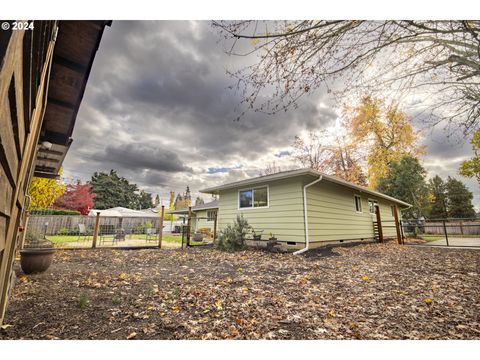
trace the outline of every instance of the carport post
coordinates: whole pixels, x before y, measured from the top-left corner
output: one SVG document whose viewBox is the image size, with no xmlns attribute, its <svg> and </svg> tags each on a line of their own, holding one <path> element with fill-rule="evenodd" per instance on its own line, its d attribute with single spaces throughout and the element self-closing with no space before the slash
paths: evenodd
<svg viewBox="0 0 480 360">
<path fill-rule="evenodd" d="M 161 208 L 161 214 L 159 226 L 159 242 L 158 246 L 161 250 L 163 234 L 164 214 L 164 205 L 162 205 Z"/>
<path fill-rule="evenodd" d="M 384 243 L 383 233 L 381 221 L 380 210 L 379 206 L 378 205 L 374 208 L 376 208 L 376 217 L 378 230 L 379 240 L 382 243 Z"/>
<path fill-rule="evenodd" d="M 394 215 L 395 225 L 396 229 L 397 237 L 398 244 L 402 244 L 402 239 L 400 230 L 398 214 L 398 210 L 396 205 L 394 205 Z"/>
<path fill-rule="evenodd" d="M 443 221 L 443 225 L 445 236 L 447 246 L 449 246 L 448 234 L 446 224 L 444 219 Z"/>
<path fill-rule="evenodd" d="M 92 245 L 92 249 L 95 249 L 97 244 L 97 240 L 99 231 L 100 219 L 100 212 L 96 212 L 95 228 L 94 229 Z"/>
<path fill-rule="evenodd" d="M 217 232 L 217 223 L 218 211 L 219 210 L 215 211 L 214 223 L 213 238 L 214 243 L 216 238 Z"/>
</svg>

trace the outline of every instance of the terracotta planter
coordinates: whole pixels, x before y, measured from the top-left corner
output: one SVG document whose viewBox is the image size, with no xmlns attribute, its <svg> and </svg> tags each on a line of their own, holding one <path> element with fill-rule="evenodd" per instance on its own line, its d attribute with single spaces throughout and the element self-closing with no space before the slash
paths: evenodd
<svg viewBox="0 0 480 360">
<path fill-rule="evenodd" d="M 38 273 L 46 271 L 48 269 L 52 262 L 55 249 L 51 248 L 33 248 L 31 249 L 25 249 L 20 251 L 21 259 L 21 267 L 24 273 L 27 274 Z"/>
</svg>

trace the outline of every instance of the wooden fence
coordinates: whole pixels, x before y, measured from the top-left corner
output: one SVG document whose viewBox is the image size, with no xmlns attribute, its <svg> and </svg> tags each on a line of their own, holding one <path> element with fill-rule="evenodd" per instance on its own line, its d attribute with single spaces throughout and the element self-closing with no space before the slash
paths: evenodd
<svg viewBox="0 0 480 360">
<path fill-rule="evenodd" d="M 480 221 L 446 221 L 445 224 L 447 231 L 449 235 L 480 235 Z M 423 227 L 423 232 L 427 234 L 436 234 L 443 235 L 445 231 L 443 222 L 438 221 L 436 222 L 427 222 Z"/>
</svg>

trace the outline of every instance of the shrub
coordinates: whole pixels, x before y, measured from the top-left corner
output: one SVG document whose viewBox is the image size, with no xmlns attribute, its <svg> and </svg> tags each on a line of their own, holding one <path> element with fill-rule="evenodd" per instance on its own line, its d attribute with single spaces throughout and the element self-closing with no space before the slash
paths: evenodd
<svg viewBox="0 0 480 360">
<path fill-rule="evenodd" d="M 147 222 L 135 225 L 133 228 L 133 232 L 137 234 L 142 234 L 146 233 L 146 229 L 153 228 L 154 228 L 154 226 L 153 222 L 147 221 Z"/>
<path fill-rule="evenodd" d="M 37 232 L 32 230 L 28 230 L 25 235 L 24 249 L 25 248 L 49 248 L 53 247 L 53 242 L 50 241 L 45 238 L 44 237 L 40 232 Z"/>
<path fill-rule="evenodd" d="M 216 243 L 217 248 L 228 251 L 234 251 L 243 249 L 245 246 L 245 240 L 248 234 L 252 232 L 252 227 L 248 224 L 247 220 L 243 218 L 243 215 L 237 215 L 235 222 L 231 225 L 227 225 L 220 233 L 218 239 Z"/>
<path fill-rule="evenodd" d="M 70 230 L 67 228 L 62 228 L 57 231 L 57 235 L 65 236 L 70 234 Z"/>
<path fill-rule="evenodd" d="M 59 209 L 41 208 L 34 208 L 30 210 L 30 214 L 33 215 L 80 215 L 82 214 L 78 211 L 72 210 Z"/>
</svg>

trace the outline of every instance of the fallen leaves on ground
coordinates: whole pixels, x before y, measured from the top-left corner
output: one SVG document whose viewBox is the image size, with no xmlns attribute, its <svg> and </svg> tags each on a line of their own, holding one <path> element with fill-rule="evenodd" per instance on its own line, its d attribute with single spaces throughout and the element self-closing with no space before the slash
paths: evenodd
<svg viewBox="0 0 480 360">
<path fill-rule="evenodd" d="M 82 251 L 56 251 L 54 263 L 46 273 L 25 276 L 16 264 L 18 278 L 4 322 L 15 326 L 4 326 L 0 332 L 0 339 L 297 339 L 480 339 L 480 286 L 479 277 L 480 251 L 402 246 L 390 242 L 386 244 L 368 244 L 307 252 L 305 256 L 249 250 L 228 254 L 211 248 L 196 248 L 184 250 L 159 250 L 155 249 L 128 251 L 102 249 Z"/>
</svg>

